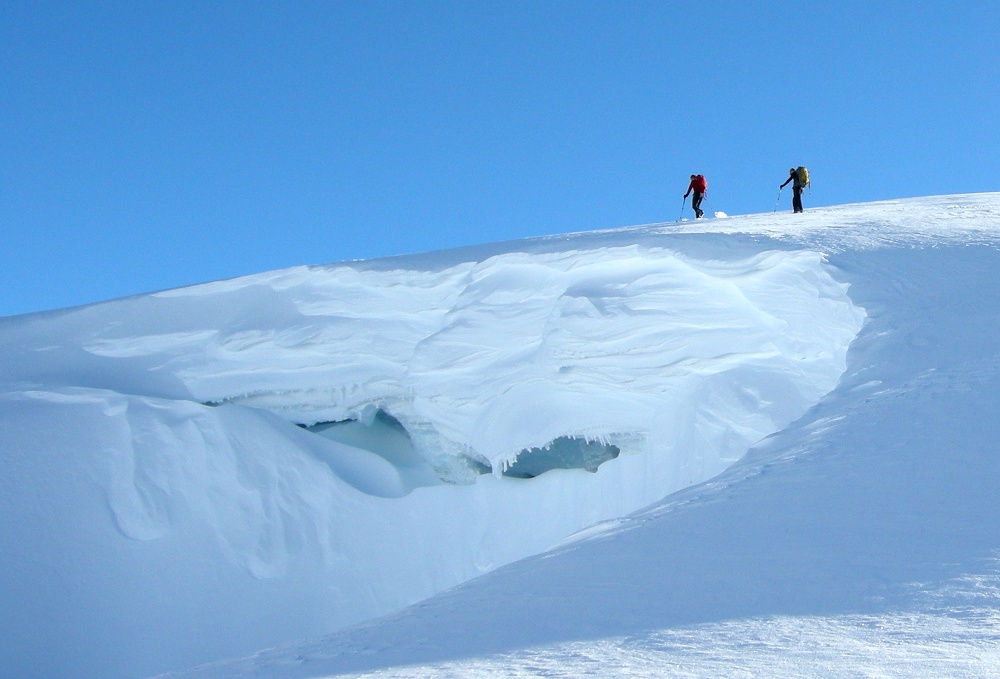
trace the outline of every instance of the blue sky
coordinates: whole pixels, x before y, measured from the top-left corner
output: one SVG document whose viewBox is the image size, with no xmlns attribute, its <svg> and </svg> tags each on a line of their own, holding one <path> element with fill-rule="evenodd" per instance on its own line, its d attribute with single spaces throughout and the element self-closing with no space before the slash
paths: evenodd
<svg viewBox="0 0 1000 679">
<path fill-rule="evenodd" d="M 0 227 L 3 231 L 0 316 L 45 310 L 291 266 L 409 253 L 529 236 L 677 220 L 689 173 L 702 171 L 708 178 L 710 209 L 735 214 L 772 211 L 789 166 L 806 164 L 814 177 L 809 206 L 1000 188 L 998 111 L 1000 107 L 999 3 L 989 2 L 92 2 L 10 2 L 0 5 Z M 791 210 L 786 189 L 779 209 Z"/>
</svg>

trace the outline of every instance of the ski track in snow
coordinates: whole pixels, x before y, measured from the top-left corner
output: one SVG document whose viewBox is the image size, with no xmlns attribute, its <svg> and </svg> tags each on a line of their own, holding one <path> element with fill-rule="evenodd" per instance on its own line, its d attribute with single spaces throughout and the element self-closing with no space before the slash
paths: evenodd
<svg viewBox="0 0 1000 679">
<path fill-rule="evenodd" d="M 136 677 L 311 637 L 376 615 L 400 611 L 316 642 L 204 668 L 184 676 L 879 676 L 981 676 L 997 666 L 995 595 L 968 605 L 968 591 L 995 590 L 987 560 L 1000 545 L 991 520 L 998 508 L 992 409 L 1000 386 L 995 307 L 1000 194 L 919 199 L 583 233 L 346 265 L 302 267 L 50 313 L 0 319 L 7 359 L 0 367 L 0 445 L 5 462 L 0 489 L 11 524 L 0 535 L 1 597 L 7 673 Z M 594 473 L 560 468 L 525 481 L 499 475 L 526 448 L 543 448 L 562 435 L 615 442 L 623 452 Z M 362 442 L 377 408 L 392 415 L 408 433 L 414 450 L 393 449 L 393 430 L 369 430 L 367 450 L 306 432 L 290 423 L 359 418 Z M 400 612 L 401 608 L 483 573 L 489 574 Z M 471 463 L 492 466 L 493 475 L 478 476 Z"/>
</svg>

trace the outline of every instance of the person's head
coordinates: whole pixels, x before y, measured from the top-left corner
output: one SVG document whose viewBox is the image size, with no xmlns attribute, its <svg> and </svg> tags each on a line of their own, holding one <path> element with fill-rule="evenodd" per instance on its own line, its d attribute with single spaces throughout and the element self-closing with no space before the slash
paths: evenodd
<svg viewBox="0 0 1000 679">
<path fill-rule="evenodd" d="M 696 178 L 696 176 L 695 174 L 691 174 L 690 176 L 690 180 L 691 178 L 692 180 Z"/>
<path fill-rule="evenodd" d="M 789 173 L 791 175 L 795 174 L 796 171 L 795 168 L 790 168 Z"/>
</svg>

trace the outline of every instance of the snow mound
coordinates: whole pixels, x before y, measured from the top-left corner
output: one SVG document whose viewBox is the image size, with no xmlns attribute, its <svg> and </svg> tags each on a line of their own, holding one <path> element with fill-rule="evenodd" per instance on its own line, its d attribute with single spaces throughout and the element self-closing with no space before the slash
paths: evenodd
<svg viewBox="0 0 1000 679">
<path fill-rule="evenodd" d="M 302 267 L 52 313 L 0 320 L 0 337 L 9 360 L 0 365 L 0 490 L 9 510 L 0 543 L 3 565 L 0 598 L 9 614 L 0 626 L 6 670 L 102 676 L 149 674 L 316 635 L 408 605 L 498 566 L 539 552 L 583 527 L 624 515 L 723 470 L 759 440 L 798 417 L 836 385 L 864 316 L 816 250 L 770 250 L 736 257 L 722 245 L 714 257 L 661 247 L 631 245 L 499 254 L 480 260 L 420 267 Z M 72 616 L 56 629 L 49 621 L 69 600 Z"/>
<path fill-rule="evenodd" d="M 470 482 L 469 461 L 499 473 L 527 450 L 543 448 L 566 436 L 596 440 L 625 434 L 659 449 L 675 445 L 686 421 L 698 416 L 729 421 L 728 416 L 713 410 L 731 403 L 772 426 L 828 390 L 841 372 L 843 351 L 857 332 L 862 314 L 846 299 L 846 288 L 824 272 L 819 252 L 766 252 L 742 261 L 701 261 L 665 249 L 633 246 L 549 254 L 511 253 L 435 271 L 360 271 L 350 267 L 298 269 L 160 293 L 149 297 L 83 309 L 53 325 L 54 331 L 83 322 L 86 334 L 63 337 L 60 349 L 46 348 L 48 355 L 79 351 L 95 368 L 92 374 L 76 375 L 73 384 L 133 393 L 258 407 L 300 424 L 365 419 L 365 413 L 380 409 L 402 424 L 417 451 L 449 481 Z M 710 386 L 727 395 L 709 403 L 690 398 Z M 720 458 L 730 460 L 742 454 L 740 444 L 720 449 Z"/>
</svg>

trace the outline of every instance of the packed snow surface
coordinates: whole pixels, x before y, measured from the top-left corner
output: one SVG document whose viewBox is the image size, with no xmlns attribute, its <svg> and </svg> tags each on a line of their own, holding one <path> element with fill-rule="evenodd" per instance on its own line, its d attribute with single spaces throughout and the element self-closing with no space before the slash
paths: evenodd
<svg viewBox="0 0 1000 679">
<path fill-rule="evenodd" d="M 0 319 L 5 358 L 0 367 L 0 491 L 7 520 L 0 534 L 0 675 L 144 677 L 334 632 L 329 638 L 200 669 L 191 676 L 688 676 L 836 674 L 893 663 L 900 673 L 956 675 L 997 667 L 986 640 L 996 639 L 997 459 L 997 283 L 1000 194 L 941 197 L 573 234 L 407 257 L 285 270 L 50 313 Z"/>
</svg>

